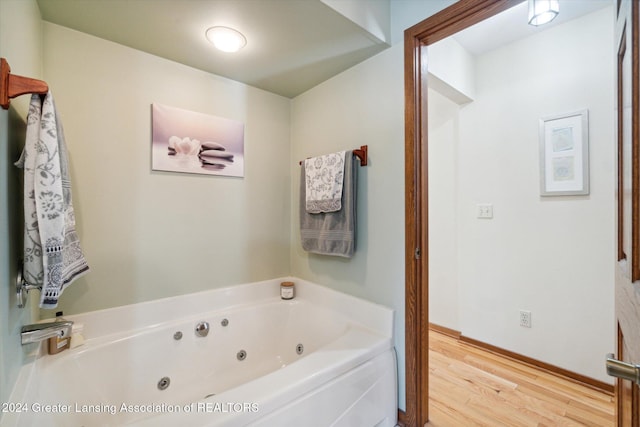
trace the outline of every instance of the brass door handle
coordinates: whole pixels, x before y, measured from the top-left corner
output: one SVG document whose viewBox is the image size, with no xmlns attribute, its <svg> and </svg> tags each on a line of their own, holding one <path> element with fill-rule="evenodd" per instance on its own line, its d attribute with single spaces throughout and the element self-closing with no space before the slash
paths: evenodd
<svg viewBox="0 0 640 427">
<path fill-rule="evenodd" d="M 629 363 L 624 362 L 616 359 L 614 354 L 611 353 L 607 355 L 606 364 L 607 374 L 611 376 L 628 380 L 633 381 L 640 384 L 640 365 L 636 365 Z"/>
</svg>

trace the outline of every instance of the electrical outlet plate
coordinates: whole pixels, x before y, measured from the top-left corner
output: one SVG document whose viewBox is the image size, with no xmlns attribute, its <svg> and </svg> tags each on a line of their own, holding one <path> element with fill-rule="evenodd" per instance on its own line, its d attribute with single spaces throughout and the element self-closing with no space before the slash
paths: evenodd
<svg viewBox="0 0 640 427">
<path fill-rule="evenodd" d="M 493 217 L 493 205 L 489 203 L 486 203 L 482 204 L 478 204 L 476 205 L 477 211 L 477 218 L 486 219 L 492 219 Z"/>
<path fill-rule="evenodd" d="M 520 310 L 520 326 L 528 328 L 532 328 L 531 321 L 531 311 L 524 310 Z"/>
</svg>

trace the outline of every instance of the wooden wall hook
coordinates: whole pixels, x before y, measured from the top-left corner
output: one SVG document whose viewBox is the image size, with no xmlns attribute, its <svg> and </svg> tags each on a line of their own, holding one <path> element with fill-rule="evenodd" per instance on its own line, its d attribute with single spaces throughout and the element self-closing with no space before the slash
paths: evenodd
<svg viewBox="0 0 640 427">
<path fill-rule="evenodd" d="M 5 58 L 0 58 L 0 105 L 5 110 L 9 108 L 10 103 L 10 99 L 26 94 L 38 94 L 42 95 L 47 93 L 49 89 L 47 83 L 41 80 L 11 74 L 11 69 Z"/>
</svg>

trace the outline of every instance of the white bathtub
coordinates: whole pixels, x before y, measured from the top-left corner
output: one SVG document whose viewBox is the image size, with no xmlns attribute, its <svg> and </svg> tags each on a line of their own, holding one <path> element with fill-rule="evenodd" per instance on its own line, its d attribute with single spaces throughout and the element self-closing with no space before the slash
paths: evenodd
<svg viewBox="0 0 640 427">
<path fill-rule="evenodd" d="M 396 361 L 392 345 L 393 315 L 392 310 L 295 278 L 284 278 L 67 317 L 84 325 L 85 344 L 57 355 L 44 355 L 24 366 L 10 400 L 4 404 L 0 427 L 137 426 L 306 426 L 395 426 L 397 411 Z M 279 282 L 290 279 L 296 283 L 296 299 L 289 301 L 279 299 Z M 195 327 L 201 320 L 210 323 L 209 334 L 205 337 L 196 336 Z M 171 380 L 167 388 L 160 390 L 158 384 L 165 377 Z M 173 338 L 178 331 L 182 339 Z"/>
</svg>

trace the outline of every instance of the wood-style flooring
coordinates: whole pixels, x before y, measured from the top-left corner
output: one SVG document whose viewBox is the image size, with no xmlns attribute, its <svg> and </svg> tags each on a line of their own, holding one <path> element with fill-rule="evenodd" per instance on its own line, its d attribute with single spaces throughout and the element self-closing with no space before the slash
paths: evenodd
<svg viewBox="0 0 640 427">
<path fill-rule="evenodd" d="M 508 427 L 525 426 L 587 426 L 614 427 L 614 397 L 610 394 L 595 390 L 511 359 L 495 354 L 430 329 L 429 406 L 430 421 L 426 426 L 437 427 L 504 426 Z"/>
</svg>

